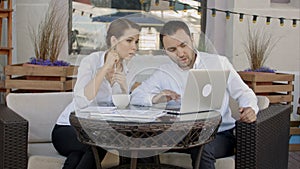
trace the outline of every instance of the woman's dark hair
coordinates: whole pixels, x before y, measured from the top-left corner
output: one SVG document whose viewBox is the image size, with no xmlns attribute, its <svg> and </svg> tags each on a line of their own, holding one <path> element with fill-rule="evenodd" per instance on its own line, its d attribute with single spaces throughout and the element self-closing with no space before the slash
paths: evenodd
<svg viewBox="0 0 300 169">
<path fill-rule="evenodd" d="M 139 25 L 129 20 L 124 18 L 119 18 L 121 19 L 117 19 L 112 22 L 111 23 L 107 31 L 106 42 L 108 48 L 112 47 L 111 46 L 111 37 L 114 36 L 118 39 L 119 38 L 124 35 L 125 30 L 131 28 L 139 30 L 141 29 Z"/>
<path fill-rule="evenodd" d="M 185 33 L 191 37 L 191 34 L 189 29 L 186 23 L 182 21 L 170 21 L 166 23 L 165 23 L 163 27 L 161 28 L 160 35 L 160 41 L 163 46 L 163 37 L 167 35 L 174 35 L 177 31 L 181 29 L 185 31 Z"/>
</svg>

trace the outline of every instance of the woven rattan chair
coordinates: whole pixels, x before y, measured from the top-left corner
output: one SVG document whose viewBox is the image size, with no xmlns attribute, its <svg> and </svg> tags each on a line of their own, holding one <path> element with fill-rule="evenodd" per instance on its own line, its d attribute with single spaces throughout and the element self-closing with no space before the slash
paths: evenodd
<svg viewBox="0 0 300 169">
<path fill-rule="evenodd" d="M 236 162 L 236 169 L 282 169 L 287 168 L 288 164 L 289 125 L 290 119 L 290 114 L 293 108 L 289 105 L 274 104 L 259 112 L 257 122 L 250 124 L 248 124 L 237 121 L 236 131 L 237 137 Z M 3 105 L 0 106 L 0 154 L 1 152 L 0 161 L 0 169 L 23 169 L 27 168 L 27 138 L 28 132 L 27 125 L 27 121 L 22 118 L 12 111 L 7 108 Z"/>
</svg>

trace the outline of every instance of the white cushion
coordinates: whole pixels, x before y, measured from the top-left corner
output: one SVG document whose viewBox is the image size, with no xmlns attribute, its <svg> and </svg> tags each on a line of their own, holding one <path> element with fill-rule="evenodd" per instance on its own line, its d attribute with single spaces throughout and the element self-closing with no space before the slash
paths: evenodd
<svg viewBox="0 0 300 169">
<path fill-rule="evenodd" d="M 189 154 L 173 152 L 169 153 L 164 153 L 160 155 L 160 162 L 163 164 L 168 164 L 177 166 L 182 167 L 188 169 L 192 169 L 192 161 Z M 215 165 L 216 169 L 234 169 L 235 167 L 235 163 L 234 156 L 230 156 L 230 157 L 221 158 L 217 159 Z"/>
<path fill-rule="evenodd" d="M 235 158 L 234 156 L 230 156 L 230 157 L 221 158 L 217 159 L 215 165 L 215 169 L 235 169 Z"/>
<path fill-rule="evenodd" d="M 46 142 L 51 141 L 51 132 L 55 124 L 58 117 L 65 108 L 71 101 L 73 97 L 72 96 L 72 92 L 57 92 L 53 93 L 9 93 L 6 99 L 8 107 L 24 118 L 29 121 L 29 142 Z"/>
<path fill-rule="evenodd" d="M 28 162 L 28 169 L 61 169 L 64 163 L 65 159 L 65 158 L 54 157 L 46 156 L 30 156 Z"/>
<path fill-rule="evenodd" d="M 38 155 L 44 156 L 59 157 L 64 157 L 62 156 L 57 152 L 52 143 L 31 143 L 29 144 L 28 145 L 28 154 L 29 156 Z"/>
<path fill-rule="evenodd" d="M 239 110 L 239 106 L 237 102 L 233 99 L 230 97 L 229 105 L 232 112 L 232 116 L 233 118 L 238 120 L 240 115 L 239 111 L 237 110 Z M 268 108 L 269 106 L 270 101 L 269 100 L 266 96 L 257 96 L 258 104 L 257 102 L 259 110 L 262 110 Z"/>
<path fill-rule="evenodd" d="M 190 154 L 183 153 L 171 152 L 170 153 L 166 153 L 160 154 L 160 162 L 163 164 L 168 164 L 177 166 L 182 167 L 188 169 L 192 169 L 192 161 L 190 157 Z"/>
<path fill-rule="evenodd" d="M 66 158 L 62 156 L 56 156 L 58 157 L 39 155 L 32 155 L 34 156 L 30 156 L 28 162 L 28 169 L 61 169 L 63 165 Z M 101 166 L 105 169 L 113 167 L 119 165 L 119 159 L 118 152 L 116 151 L 111 151 L 114 153 L 107 153 L 101 164 Z"/>
</svg>

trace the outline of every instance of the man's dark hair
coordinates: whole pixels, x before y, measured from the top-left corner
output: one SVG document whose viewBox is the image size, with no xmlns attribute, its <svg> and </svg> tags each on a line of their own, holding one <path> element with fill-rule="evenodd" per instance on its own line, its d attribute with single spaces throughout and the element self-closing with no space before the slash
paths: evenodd
<svg viewBox="0 0 300 169">
<path fill-rule="evenodd" d="M 163 37 L 167 35 L 173 35 L 180 29 L 184 30 L 188 36 L 189 35 L 191 37 L 190 31 L 186 23 L 182 21 L 170 21 L 166 23 L 165 23 L 163 27 L 161 28 L 160 35 L 160 41 L 162 45 L 163 46 L 164 46 L 163 43 Z"/>
</svg>

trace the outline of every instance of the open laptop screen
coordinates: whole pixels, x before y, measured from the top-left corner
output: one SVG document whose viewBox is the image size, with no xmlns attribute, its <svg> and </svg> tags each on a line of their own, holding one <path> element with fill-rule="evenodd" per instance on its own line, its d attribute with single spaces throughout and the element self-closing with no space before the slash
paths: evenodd
<svg viewBox="0 0 300 169">
<path fill-rule="evenodd" d="M 178 111 L 178 114 L 182 114 L 196 112 L 204 112 L 213 110 L 217 110 L 221 108 L 227 84 L 227 80 L 229 75 L 229 71 L 225 70 L 211 70 L 195 69 L 191 69 L 188 74 L 187 82 L 185 88 L 183 95 L 181 97 L 181 103 L 177 101 L 172 101 L 168 103 L 166 109 L 171 110 Z"/>
</svg>

